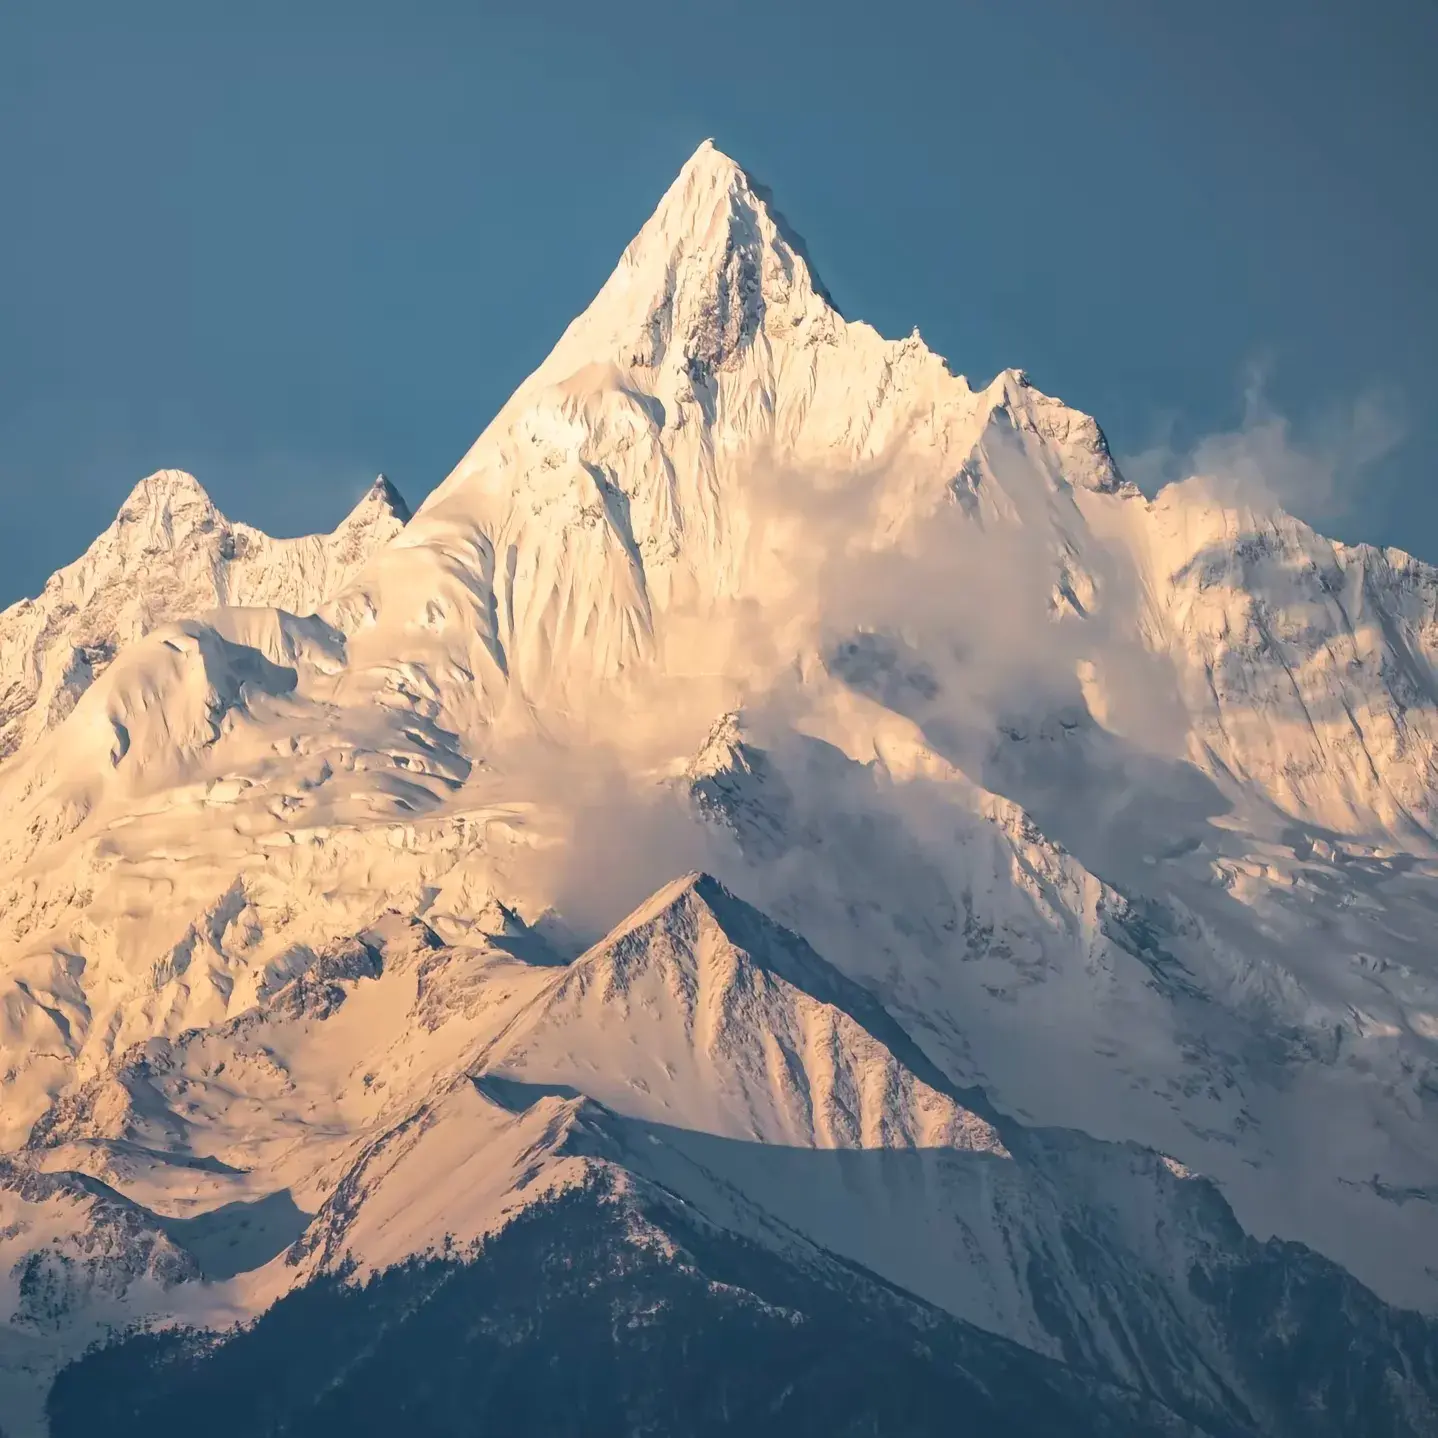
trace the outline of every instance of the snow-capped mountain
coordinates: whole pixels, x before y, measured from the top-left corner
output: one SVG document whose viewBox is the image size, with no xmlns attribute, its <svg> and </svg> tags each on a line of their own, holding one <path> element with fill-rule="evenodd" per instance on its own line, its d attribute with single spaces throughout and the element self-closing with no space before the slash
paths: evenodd
<svg viewBox="0 0 1438 1438">
<path fill-rule="evenodd" d="M 391 540 L 409 518 L 407 505 L 383 475 L 333 533 L 280 541 L 224 517 L 191 474 L 167 469 L 140 481 L 121 507 L 114 522 L 77 561 L 54 574 L 39 597 L 12 605 L 0 617 L 0 760 L 64 720 L 79 697 L 124 646 L 161 624 L 221 606 L 272 606 L 305 614 L 346 583 L 373 550 Z"/>
<path fill-rule="evenodd" d="M 1011 1122 L 952 1085 L 868 992 L 707 875 L 673 882 L 571 965 L 559 964 L 511 915 L 488 941 L 455 949 L 420 921 L 394 916 L 327 952 L 270 1000 L 224 1025 L 142 1045 L 52 1110 L 14 1164 L 30 1188 L 10 1242 L 19 1253 L 15 1328 L 37 1347 L 88 1339 L 126 1298 L 191 1320 L 264 1311 L 281 1295 L 336 1274 L 378 1276 L 417 1252 L 469 1253 L 531 1209 L 601 1191 L 619 1197 L 660 1244 L 678 1202 L 685 1225 L 723 1234 L 774 1265 L 822 1275 L 837 1260 L 971 1330 L 999 1336 L 1048 1364 L 1076 1368 L 1102 1412 L 1112 1391 L 1143 1393 L 1167 1419 L 1209 1433 L 1349 1431 L 1357 1415 L 1416 1432 L 1432 1419 L 1438 1324 L 1389 1309 L 1334 1265 L 1293 1246 L 1260 1244 L 1242 1232 L 1213 1186 L 1161 1154 Z M 128 1222 L 126 1246 L 38 1247 L 60 1186 Z M 1355 1363 L 1384 1376 L 1376 1391 L 1307 1356 L 1310 1328 L 1338 1300 Z M 148 1383 L 144 1361 L 118 1381 Z"/>
<path fill-rule="evenodd" d="M 0 805 L 0 1309 L 0 1428 L 38 1432 L 45 1385 L 98 1334 L 139 1318 L 210 1328 L 268 1313 L 243 1341 L 264 1346 L 305 1300 L 339 1304 L 366 1346 L 384 1318 L 346 1295 L 356 1276 L 403 1286 L 415 1313 L 438 1301 L 418 1255 L 477 1274 L 563 1248 L 550 1213 L 595 1227 L 597 1250 L 696 1323 L 722 1290 L 733 1332 L 781 1310 L 850 1335 L 883 1320 L 932 1335 L 920 1390 L 975 1380 L 1001 1427 L 1102 1413 L 1107 1432 L 1424 1433 L 1435 1423 L 1438 1286 L 1438 976 L 1427 939 L 1438 903 L 1438 572 L 1402 553 L 1335 544 L 1272 508 L 1235 506 L 1198 475 L 1149 499 L 1122 478 L 1097 425 L 1010 371 L 976 390 L 914 336 L 896 343 L 840 315 L 769 196 L 709 143 L 693 156 L 600 293 L 412 519 L 382 483 L 332 536 L 277 542 L 224 520 L 186 475 L 145 480 L 95 547 L 0 621 Z M 227 1344 L 168 1359 L 161 1384 L 139 1338 L 65 1372 L 50 1411 L 58 1434 L 163 1412 L 221 1378 Z M 321 1366 L 252 1417 L 254 1431 L 312 1431 L 296 1415 L 348 1384 Z M 997 1375 L 1017 1363 L 1051 1410 L 1022 1413 Z M 543 1290 L 552 1331 L 591 1311 L 565 1287 Z M 638 1375 L 654 1349 L 636 1339 L 619 1367 Z M 867 1388 L 852 1412 L 899 1422 Z"/>
</svg>

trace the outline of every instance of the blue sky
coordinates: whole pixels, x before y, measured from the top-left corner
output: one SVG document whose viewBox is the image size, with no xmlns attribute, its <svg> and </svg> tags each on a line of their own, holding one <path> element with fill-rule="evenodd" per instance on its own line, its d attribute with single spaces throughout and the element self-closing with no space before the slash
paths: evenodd
<svg viewBox="0 0 1438 1438">
<path fill-rule="evenodd" d="M 1437 561 L 1438 287 L 1435 276 L 1438 8 L 1428 0 L 1212 0 L 1188 6 L 1141 0 L 888 1 L 492 5 L 248 0 L 243 4 L 20 0 L 0 14 L 0 603 L 32 591 L 106 525 L 135 479 L 164 464 L 193 469 L 227 513 L 283 534 L 330 526 L 381 469 L 415 502 L 437 482 L 600 284 L 685 157 L 709 135 L 774 191 L 844 310 L 898 336 L 913 327 L 976 382 L 1008 364 L 1100 418 L 1117 452 L 1178 451 L 1242 423 L 1245 385 L 1261 372 L 1265 403 L 1291 422 L 1291 505 L 1341 536 L 1399 543 Z"/>
</svg>

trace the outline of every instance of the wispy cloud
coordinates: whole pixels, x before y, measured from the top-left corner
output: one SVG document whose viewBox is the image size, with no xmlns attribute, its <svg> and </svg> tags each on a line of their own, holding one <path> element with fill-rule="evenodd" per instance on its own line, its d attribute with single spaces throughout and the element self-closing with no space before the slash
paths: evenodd
<svg viewBox="0 0 1438 1438">
<path fill-rule="evenodd" d="M 1299 423 L 1279 412 L 1268 399 L 1269 366 L 1255 361 L 1244 371 L 1242 421 L 1235 430 L 1206 435 L 1190 446 L 1177 447 L 1169 437 L 1121 461 L 1125 474 L 1151 495 L 1169 483 L 1191 480 L 1203 482 L 1217 503 L 1278 506 L 1313 524 L 1337 523 L 1351 516 L 1366 499 L 1372 467 L 1400 445 L 1407 430 L 1399 407 L 1390 392 L 1372 388 L 1349 401 L 1329 406 L 1314 419 Z"/>
</svg>

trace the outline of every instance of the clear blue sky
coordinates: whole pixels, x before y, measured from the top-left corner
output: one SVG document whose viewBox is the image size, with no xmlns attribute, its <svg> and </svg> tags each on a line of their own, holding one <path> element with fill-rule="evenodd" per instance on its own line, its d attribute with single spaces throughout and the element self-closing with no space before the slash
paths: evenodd
<svg viewBox="0 0 1438 1438">
<path fill-rule="evenodd" d="M 193 469 L 227 512 L 282 534 L 329 526 L 381 469 L 415 502 L 439 480 L 602 281 L 685 157 L 708 135 L 774 190 L 844 310 L 898 336 L 913 327 L 975 381 L 1011 364 L 1100 419 L 1120 455 L 1147 447 L 1170 426 L 1177 442 L 1237 423 L 1244 365 L 1265 361 L 1272 403 L 1310 429 L 1359 390 L 1381 386 L 1404 411 L 1407 439 L 1362 480 L 1368 489 L 1336 528 L 1348 537 L 1400 542 L 1438 561 L 1437 415 L 1438 7 L 1432 0 L 1090 0 L 825 0 L 449 3 L 10 0 L 0 18 L 0 603 L 34 589 L 106 524 L 134 480 L 160 465 Z"/>
</svg>

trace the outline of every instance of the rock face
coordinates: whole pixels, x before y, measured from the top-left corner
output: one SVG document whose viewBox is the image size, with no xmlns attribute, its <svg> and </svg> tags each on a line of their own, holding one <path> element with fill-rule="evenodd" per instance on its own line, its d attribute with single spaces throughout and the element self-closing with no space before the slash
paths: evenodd
<svg viewBox="0 0 1438 1438">
<path fill-rule="evenodd" d="M 1076 1425 L 1075 1392 L 1117 1432 L 1416 1434 L 1432 1431 L 1438 1270 L 1438 980 L 1429 940 L 1438 905 L 1438 572 L 1401 553 L 1331 543 L 1280 511 L 1219 500 L 1202 475 L 1146 499 L 1119 474 L 1098 426 L 1010 370 L 976 390 L 914 336 L 894 343 L 839 313 L 768 194 L 710 144 L 695 153 L 599 294 L 412 519 L 383 485 L 331 536 L 277 542 L 223 519 L 185 475 L 145 480 L 93 549 L 0 623 L 0 1137 L 5 1268 L 14 1276 L 101 1204 L 123 1253 L 66 1290 L 69 1318 L 40 1339 L 14 1294 L 0 1367 L 29 1432 L 51 1376 L 102 1328 L 159 1316 L 196 1330 L 272 1313 L 235 1345 L 140 1339 L 67 1371 L 51 1406 L 57 1433 L 130 1414 L 157 1428 L 315 1303 L 378 1353 L 386 1299 L 439 1315 L 495 1264 L 559 1264 L 559 1209 L 596 1226 L 596 1284 L 621 1271 L 655 1304 L 807 1361 L 775 1333 L 866 1333 L 890 1303 L 928 1346 L 913 1382 L 987 1422 Z M 621 1319 L 561 1284 L 525 1310 L 526 1357 L 575 1352 Z M 637 1326 L 611 1385 L 583 1389 L 594 1430 L 674 1418 L 635 1406 L 656 1353 Z M 321 1358 L 253 1424 L 290 1427 L 320 1390 L 374 1413 L 373 1374 L 340 1381 Z M 854 1422 L 901 1423 L 886 1395 L 855 1380 Z M 1004 1395 L 1024 1373 L 1057 1405 L 1026 1416 Z M 451 1357 L 490 1383 L 493 1354 L 479 1341 Z M 762 1375 L 735 1402 L 784 1406 Z M 698 1406 L 690 1432 L 735 1420 Z"/>
</svg>

